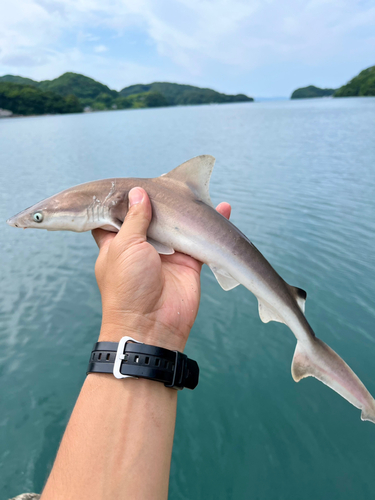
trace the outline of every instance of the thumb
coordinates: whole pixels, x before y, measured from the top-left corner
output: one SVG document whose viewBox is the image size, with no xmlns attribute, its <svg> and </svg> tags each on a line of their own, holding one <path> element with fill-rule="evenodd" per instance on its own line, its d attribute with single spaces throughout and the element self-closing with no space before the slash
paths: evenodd
<svg viewBox="0 0 375 500">
<path fill-rule="evenodd" d="M 128 196 L 129 198 L 129 209 L 123 224 L 116 238 L 123 251 L 133 245 L 146 241 L 147 230 L 151 221 L 152 215 L 151 203 L 145 190 L 136 186 L 135 188 L 131 189 Z"/>
</svg>

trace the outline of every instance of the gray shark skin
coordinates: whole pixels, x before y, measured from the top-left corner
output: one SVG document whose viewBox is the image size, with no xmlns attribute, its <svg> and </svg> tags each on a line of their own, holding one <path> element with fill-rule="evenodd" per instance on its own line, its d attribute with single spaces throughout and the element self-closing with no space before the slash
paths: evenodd
<svg viewBox="0 0 375 500">
<path fill-rule="evenodd" d="M 209 182 L 215 160 L 212 156 L 204 155 L 190 160 L 164 175 L 151 179 L 121 178 L 96 181 L 73 187 L 40 202 L 9 219 L 7 223 L 12 226 L 26 228 L 38 228 L 50 230 L 67 230 L 79 232 L 100 228 L 115 232 L 119 230 L 128 210 L 128 192 L 136 185 L 145 189 L 151 200 L 153 216 L 148 232 L 148 240 L 160 254 L 172 254 L 177 251 L 187 254 L 208 265 L 224 290 L 229 290 L 241 284 L 253 293 L 258 299 L 260 317 L 263 322 L 276 321 L 286 324 L 298 340 L 292 364 L 292 376 L 296 382 L 311 375 L 330 387 L 362 411 L 361 418 L 375 423 L 375 401 L 364 385 L 344 361 L 329 347 L 316 337 L 304 314 L 306 292 L 287 284 L 276 272 L 254 245 L 237 228 L 214 209 L 209 194 Z"/>
</svg>

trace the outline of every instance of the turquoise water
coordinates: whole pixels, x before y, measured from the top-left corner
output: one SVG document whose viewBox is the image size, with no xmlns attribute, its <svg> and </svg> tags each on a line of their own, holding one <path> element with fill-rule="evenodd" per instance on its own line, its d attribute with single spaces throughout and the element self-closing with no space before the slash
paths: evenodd
<svg viewBox="0 0 375 500">
<path fill-rule="evenodd" d="M 233 205 L 232 221 L 250 238 L 287 282 L 307 290 L 306 314 L 316 333 L 345 359 L 375 395 L 375 98 L 340 99 L 330 99 L 156 109 L 0 120 L 0 220 L 4 221 L 1 232 L 0 297 L 0 492 L 4 499 L 25 491 L 41 491 L 84 377 L 89 353 L 100 329 L 101 309 L 93 268 L 98 250 L 89 234 L 18 230 L 4 225 L 9 216 L 49 195 L 79 183 L 104 177 L 159 176 L 191 157 L 206 153 L 217 158 L 211 184 L 213 202 L 228 201 Z M 375 487 L 375 425 L 360 420 L 360 412 L 314 378 L 294 383 L 289 372 L 296 339 L 283 324 L 261 324 L 255 299 L 243 286 L 224 293 L 206 267 L 203 272 L 201 309 L 185 352 L 200 363 L 201 377 L 197 390 L 180 394 L 170 485 L 170 499 L 346 500 L 372 498 Z"/>
</svg>

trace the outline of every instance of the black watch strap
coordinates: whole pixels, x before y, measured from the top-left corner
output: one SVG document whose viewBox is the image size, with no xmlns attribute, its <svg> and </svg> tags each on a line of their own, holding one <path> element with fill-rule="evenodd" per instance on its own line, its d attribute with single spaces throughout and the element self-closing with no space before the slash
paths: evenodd
<svg viewBox="0 0 375 500">
<path fill-rule="evenodd" d="M 193 389 L 197 386 L 199 378 L 199 368 L 197 362 L 188 358 L 186 355 L 178 351 L 173 351 L 163 348 L 141 343 L 129 337 L 123 337 L 119 343 L 109 342 L 98 342 L 95 344 L 90 357 L 87 373 L 103 373 L 112 374 L 117 378 L 125 378 L 129 377 L 150 379 L 164 383 L 166 387 L 178 389 L 188 388 Z"/>
</svg>

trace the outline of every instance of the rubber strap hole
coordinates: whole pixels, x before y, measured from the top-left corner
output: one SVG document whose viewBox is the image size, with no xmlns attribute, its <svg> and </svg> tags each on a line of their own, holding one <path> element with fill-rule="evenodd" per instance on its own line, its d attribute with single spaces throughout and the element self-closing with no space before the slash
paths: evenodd
<svg viewBox="0 0 375 500">
<path fill-rule="evenodd" d="M 138 363 L 139 361 L 139 356 L 135 356 L 134 359 L 135 363 Z"/>
<path fill-rule="evenodd" d="M 110 353 L 107 353 L 106 358 L 107 362 L 110 358 Z"/>
<path fill-rule="evenodd" d="M 100 360 L 102 355 L 102 353 L 99 353 L 98 358 L 98 360 Z"/>
<path fill-rule="evenodd" d="M 145 358 L 145 364 L 149 364 L 149 358 L 147 355 Z"/>
<path fill-rule="evenodd" d="M 160 360 L 161 359 L 157 358 L 155 360 L 155 366 L 159 366 L 160 364 Z"/>
</svg>

